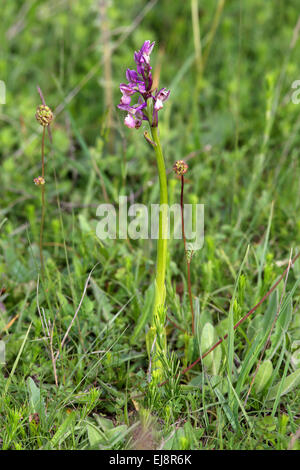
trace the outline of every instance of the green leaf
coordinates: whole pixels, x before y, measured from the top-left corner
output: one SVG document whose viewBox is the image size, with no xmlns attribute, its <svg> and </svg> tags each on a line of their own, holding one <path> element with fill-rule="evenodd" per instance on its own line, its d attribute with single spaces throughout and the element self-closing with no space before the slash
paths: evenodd
<svg viewBox="0 0 300 470">
<path fill-rule="evenodd" d="M 59 427 L 57 431 L 53 437 L 50 442 L 50 447 L 55 447 L 59 444 L 60 444 L 68 437 L 70 433 L 70 429 L 75 419 L 75 413 L 71 412 Z"/>
<path fill-rule="evenodd" d="M 94 425 L 90 423 L 87 423 L 87 429 L 89 442 L 91 447 L 93 448 L 97 447 L 101 444 L 104 444 L 105 442 L 105 438 L 102 434 L 100 430 Z"/>
<path fill-rule="evenodd" d="M 147 322 L 150 317 L 152 311 L 154 300 L 155 290 L 155 286 L 153 282 L 148 288 L 145 295 L 145 300 L 142 312 L 139 318 L 132 335 L 130 342 L 131 344 L 135 342 L 136 339 L 140 334 L 145 326 Z"/>
<path fill-rule="evenodd" d="M 128 428 L 127 425 L 120 425 L 112 429 L 107 432 L 107 437 L 111 444 L 114 445 L 120 440 L 121 440 L 126 436 Z"/>
<path fill-rule="evenodd" d="M 224 396 L 218 387 L 214 387 L 214 392 L 218 398 L 219 402 L 221 405 L 226 416 L 234 431 L 238 431 L 237 430 L 238 427 L 236 421 L 231 409 L 226 400 Z"/>
<path fill-rule="evenodd" d="M 90 224 L 85 216 L 81 214 L 80 213 L 78 217 L 79 221 L 80 229 L 85 233 L 92 233 L 93 230 Z"/>
<path fill-rule="evenodd" d="M 257 373 L 254 384 L 254 387 L 257 393 L 260 393 L 266 386 L 273 373 L 273 366 L 271 360 L 264 360 L 266 361 L 262 362 Z"/>
<path fill-rule="evenodd" d="M 280 397 L 287 394 L 288 393 L 297 387 L 300 382 L 300 369 L 299 369 L 294 372 L 288 376 L 282 381 L 273 387 L 270 391 L 268 398 L 268 400 L 272 400 L 276 399 L 278 392 Z"/>
<path fill-rule="evenodd" d="M 270 358 L 274 355 L 280 345 L 282 341 L 283 337 L 287 330 L 290 322 L 292 318 L 293 307 L 292 302 L 292 298 L 290 297 L 287 302 L 285 302 L 281 309 L 280 313 L 276 322 L 276 326 L 274 331 L 271 336 L 271 348 L 267 350 L 267 357 Z"/>
<path fill-rule="evenodd" d="M 32 413 L 38 413 L 40 417 L 45 417 L 46 414 L 45 409 L 45 404 L 43 399 L 41 396 L 40 388 L 36 386 L 35 382 L 33 381 L 31 377 L 28 377 L 27 381 L 27 385 L 29 393 L 30 407 Z"/>
<path fill-rule="evenodd" d="M 104 416 L 96 415 L 95 418 L 97 422 L 104 432 L 106 432 L 114 428 L 114 425 L 112 420 L 102 417 Z"/>
<path fill-rule="evenodd" d="M 267 309 L 265 313 L 264 312 L 264 317 L 263 328 L 265 332 L 269 327 L 270 329 L 278 309 L 279 297 L 278 293 L 278 289 L 275 289 L 270 296 Z"/>
<path fill-rule="evenodd" d="M 253 318 L 247 329 L 247 336 L 249 341 L 252 342 L 258 337 L 260 337 L 264 334 L 265 330 L 263 325 L 264 321 L 263 315 L 259 314 L 257 316 Z"/>
<path fill-rule="evenodd" d="M 209 354 L 203 359 L 203 363 L 207 370 L 207 372 L 213 375 L 217 375 L 220 367 L 221 362 L 221 358 L 222 352 L 220 348 L 217 348 Z M 216 341 L 216 336 L 215 329 L 211 323 L 207 322 L 204 326 L 202 331 L 201 338 L 201 348 L 202 354 L 208 350 Z"/>
<path fill-rule="evenodd" d="M 90 446 L 93 448 L 97 447 L 101 449 L 111 448 L 117 444 L 118 442 L 123 440 L 129 431 L 128 427 L 125 425 L 120 425 L 115 428 L 112 421 L 97 415 L 95 418 L 100 427 L 96 427 L 93 423 L 87 422 L 87 429 Z"/>
</svg>

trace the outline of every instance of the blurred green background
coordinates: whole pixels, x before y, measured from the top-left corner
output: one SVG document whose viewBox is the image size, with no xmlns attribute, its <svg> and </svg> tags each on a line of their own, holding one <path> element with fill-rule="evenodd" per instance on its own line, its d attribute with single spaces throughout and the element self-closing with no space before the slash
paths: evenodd
<svg viewBox="0 0 300 470">
<path fill-rule="evenodd" d="M 6 104 L 1 106 L 0 154 L 1 158 L 1 216 L 8 218 L 1 233 L 17 233 L 17 237 L 10 237 L 10 245 L 18 242 L 20 233 L 26 238 L 28 217 L 32 232 L 37 221 L 35 210 L 39 205 L 39 195 L 32 179 L 40 174 L 40 129 L 33 115 L 40 100 L 36 87 L 41 87 L 48 105 L 55 111 L 56 117 L 52 129 L 54 144 L 53 157 L 46 156 L 47 200 L 49 204 L 47 229 L 49 242 L 55 242 L 55 215 L 57 194 L 64 212 L 82 220 L 93 219 L 97 205 L 104 202 L 117 203 L 119 194 L 135 195 L 137 202 L 157 202 L 158 188 L 155 179 L 155 159 L 141 136 L 145 128 L 132 132 L 123 126 L 123 115 L 116 107 L 120 99 L 119 84 L 125 81 L 125 69 L 134 65 L 132 52 L 139 49 L 145 38 L 156 41 L 152 62 L 157 83 L 171 90 L 170 98 L 160 117 L 160 131 L 168 169 L 178 159 L 187 157 L 190 167 L 187 199 L 206 204 L 206 234 L 221 240 L 231 237 L 244 252 L 245 243 L 259 240 L 268 219 L 272 200 L 277 201 L 274 216 L 274 250 L 287 256 L 290 246 L 299 242 L 298 193 L 298 176 L 299 107 L 291 102 L 292 84 L 299 76 L 299 30 L 297 1 L 260 2 L 255 0 L 246 3 L 239 0 L 188 2 L 149 1 L 42 1 L 6 2 L 2 9 L 0 75 L 7 88 Z M 177 202 L 178 184 L 172 174 L 169 179 L 171 202 Z M 12 270 L 15 263 L 9 262 L 5 269 Z M 53 174 L 54 168 L 57 176 L 57 188 Z"/>
</svg>

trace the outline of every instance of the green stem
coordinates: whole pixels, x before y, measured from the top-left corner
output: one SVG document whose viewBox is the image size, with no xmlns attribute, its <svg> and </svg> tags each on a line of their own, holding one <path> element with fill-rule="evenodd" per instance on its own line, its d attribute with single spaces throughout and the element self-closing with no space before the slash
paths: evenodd
<svg viewBox="0 0 300 470">
<path fill-rule="evenodd" d="M 157 286 L 157 299 L 156 308 L 159 304 L 164 305 L 165 295 L 165 273 L 166 269 L 167 247 L 168 210 L 168 201 L 167 182 L 165 164 L 161 146 L 158 134 L 158 127 L 151 128 L 151 132 L 153 140 L 156 145 L 154 148 L 156 155 L 159 178 L 160 186 L 160 205 L 166 205 L 161 208 L 159 215 L 159 232 L 157 248 L 156 282 Z"/>
<path fill-rule="evenodd" d="M 158 127 L 151 127 L 151 133 L 154 144 L 154 149 L 156 155 L 160 187 L 160 200 L 159 223 L 159 230 L 157 246 L 156 280 L 155 293 L 155 297 L 152 321 L 152 338 L 157 336 L 156 346 L 156 350 L 165 350 L 166 346 L 166 336 L 164 324 L 165 322 L 165 313 L 164 309 L 165 297 L 165 278 L 167 255 L 168 214 L 168 200 L 167 181 L 165 165 L 163 154 L 158 134 Z M 159 369 L 161 369 L 160 361 L 154 361 L 153 368 L 157 370 L 159 376 L 161 376 Z"/>
</svg>

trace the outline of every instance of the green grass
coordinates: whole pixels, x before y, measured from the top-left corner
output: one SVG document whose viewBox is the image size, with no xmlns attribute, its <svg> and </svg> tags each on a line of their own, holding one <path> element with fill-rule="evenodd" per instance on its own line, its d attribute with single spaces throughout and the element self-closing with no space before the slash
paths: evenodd
<svg viewBox="0 0 300 470">
<path fill-rule="evenodd" d="M 299 428 L 300 260 L 296 261 L 288 276 L 253 315 L 234 332 L 233 326 L 265 295 L 287 266 L 288 260 L 298 252 L 300 241 L 299 190 L 299 105 L 291 103 L 291 83 L 299 78 L 298 0 L 272 2 L 227 0 L 214 30 L 215 2 L 198 1 L 202 54 L 207 59 L 199 77 L 199 43 L 193 33 L 191 2 L 153 2 L 124 0 L 113 3 L 105 13 L 113 47 L 110 64 L 104 61 L 105 36 L 96 1 L 26 1 L 20 10 L 17 2 L 6 2 L 2 9 L 0 75 L 7 88 L 6 105 L 0 105 L 0 340 L 5 343 L 6 361 L 0 367 L 0 448 L 5 449 L 126 449 L 135 448 L 192 449 L 275 449 L 300 448 L 297 439 L 290 443 Z M 159 82 L 171 90 L 170 98 L 160 113 L 160 135 L 168 169 L 179 159 L 186 158 L 189 165 L 185 186 L 185 201 L 205 204 L 205 246 L 191 259 L 192 289 L 195 300 L 196 336 L 191 338 L 191 321 L 183 243 L 177 240 L 170 241 L 166 285 L 168 355 L 161 358 L 167 383 L 160 388 L 149 382 L 148 359 L 145 336 L 151 322 L 151 287 L 155 271 L 156 241 L 113 240 L 101 242 L 96 236 L 96 207 L 105 201 L 117 205 L 119 195 L 135 196 L 135 203 L 158 203 L 159 194 L 155 158 L 143 139 L 143 129 L 131 132 L 123 126 L 122 115 L 115 107 L 120 97 L 118 85 L 125 80 L 125 67 L 133 65 L 133 51 L 138 49 L 146 38 L 158 42 L 153 55 L 154 70 L 160 69 Z M 52 129 L 53 147 L 46 138 L 46 214 L 44 234 L 45 277 L 38 279 L 41 206 L 39 189 L 32 182 L 40 173 L 41 128 L 33 117 L 40 99 L 35 86 L 42 88 L 47 103 L 57 114 Z M 227 332 L 230 337 L 185 375 L 177 375 Z M 180 182 L 171 171 L 168 175 L 170 204 L 180 201 Z M 245 398 L 277 313 L 278 317 L 247 403 Z M 77 315 L 62 348 L 62 342 L 76 311 Z"/>
</svg>

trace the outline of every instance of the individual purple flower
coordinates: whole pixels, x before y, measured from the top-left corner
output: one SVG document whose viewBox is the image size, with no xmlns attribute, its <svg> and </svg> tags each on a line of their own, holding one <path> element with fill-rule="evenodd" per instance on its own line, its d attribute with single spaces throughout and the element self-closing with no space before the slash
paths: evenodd
<svg viewBox="0 0 300 470">
<path fill-rule="evenodd" d="M 163 108 L 163 102 L 167 100 L 169 96 L 170 92 L 170 91 L 165 88 L 160 89 L 162 90 L 157 91 L 154 97 L 153 98 L 154 102 L 153 111 L 152 123 L 152 127 L 157 127 L 158 123 L 158 111 Z"/>
<path fill-rule="evenodd" d="M 123 95 L 125 95 L 129 96 L 135 93 L 136 89 L 135 91 L 131 83 L 127 84 L 120 84 L 120 89 Z"/>
<path fill-rule="evenodd" d="M 135 51 L 134 57 L 135 63 L 136 61 L 137 66 L 142 66 L 143 63 L 150 65 L 150 55 L 154 47 L 155 43 L 155 42 L 150 43 L 149 39 L 148 41 L 145 41 L 140 51 L 136 52 Z"/>
<path fill-rule="evenodd" d="M 138 75 L 137 71 L 133 70 L 132 70 L 128 68 L 126 71 L 126 77 L 128 81 L 133 83 L 137 83 L 138 79 Z"/>
<path fill-rule="evenodd" d="M 120 89 L 122 93 L 121 102 L 119 102 L 123 105 L 129 105 L 131 101 L 131 97 L 136 91 L 129 85 L 131 84 L 121 84 L 120 87 Z"/>
<path fill-rule="evenodd" d="M 121 99 L 121 102 L 118 106 L 119 109 L 124 110 L 132 114 L 138 114 L 143 115 L 142 110 L 143 109 L 147 106 L 147 103 L 143 101 L 141 97 L 139 97 L 137 105 L 130 106 L 129 104 L 123 103 L 122 102 L 122 101 L 123 96 Z M 144 115 L 145 119 L 147 119 L 146 115 L 145 117 Z"/>
<path fill-rule="evenodd" d="M 144 114 L 143 110 L 147 105 L 147 103 L 142 101 L 144 100 L 140 97 L 139 97 L 137 105 L 129 106 L 129 104 L 123 104 L 122 102 L 118 105 L 119 109 L 125 110 L 128 113 L 124 120 L 124 123 L 127 127 L 132 128 L 138 128 L 142 125 L 142 120 L 146 120 L 148 119 L 146 115 Z"/>
<path fill-rule="evenodd" d="M 134 53 L 134 59 L 138 70 L 127 69 L 126 72 L 127 84 L 122 83 L 120 86 L 120 90 L 122 94 L 121 100 L 118 108 L 127 112 L 124 122 L 125 125 L 130 128 L 138 128 L 141 126 L 142 120 L 148 120 L 152 127 L 156 127 L 158 124 L 158 112 L 163 106 L 163 102 L 168 99 L 170 92 L 165 88 L 163 88 L 158 91 L 152 90 L 153 79 L 152 76 L 150 62 L 150 55 L 156 42 L 151 43 L 148 39 L 144 43 L 140 51 Z M 137 105 L 131 105 L 132 96 L 136 93 L 140 94 Z M 148 115 L 149 111 L 148 104 L 148 100 L 152 100 L 153 113 L 151 112 L 152 116 Z"/>
<path fill-rule="evenodd" d="M 170 90 L 165 89 L 167 88 L 163 88 L 156 94 L 155 98 L 155 102 L 154 107 L 155 111 L 161 110 L 163 106 L 163 102 L 167 100 L 170 94 Z"/>
<path fill-rule="evenodd" d="M 138 122 L 134 119 L 133 115 L 132 115 L 128 113 L 124 120 L 124 124 L 129 128 L 136 128 L 136 122 Z"/>
</svg>

